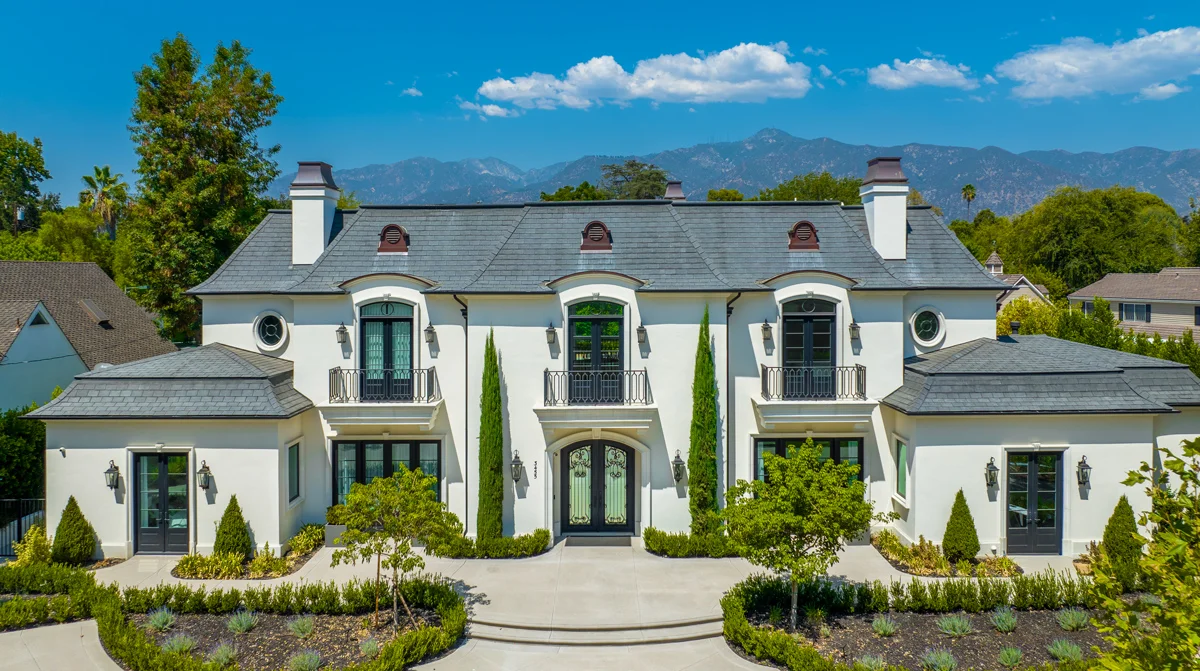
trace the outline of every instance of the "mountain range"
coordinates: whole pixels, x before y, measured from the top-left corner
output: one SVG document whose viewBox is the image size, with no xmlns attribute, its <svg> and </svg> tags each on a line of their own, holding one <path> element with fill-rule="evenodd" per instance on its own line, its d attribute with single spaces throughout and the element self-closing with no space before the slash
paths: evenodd
<svg viewBox="0 0 1200 671">
<path fill-rule="evenodd" d="M 899 146 L 850 145 L 827 138 L 802 139 L 777 129 L 765 129 L 741 141 L 702 144 L 639 156 L 590 156 L 526 171 L 495 157 L 445 162 L 423 157 L 334 171 L 335 180 L 342 189 L 355 192 L 362 202 L 372 204 L 490 203 L 536 201 L 540 193 L 585 181 L 599 183 L 601 165 L 635 158 L 665 168 L 673 179 L 681 179 L 687 198 L 703 200 L 711 188 L 737 188 L 749 197 L 762 189 L 811 171 L 828 171 L 838 176 L 865 174 L 867 159 L 878 156 L 901 156 L 912 187 L 920 191 L 927 201 L 944 209 L 947 219 L 966 216 L 966 206 L 960 195 L 963 184 L 974 184 L 977 196 L 971 207 L 973 213 L 987 207 L 1004 216 L 1027 210 L 1061 184 L 1097 188 L 1120 184 L 1157 194 L 1183 214 L 1188 210 L 1188 197 L 1200 197 L 1200 149 L 1169 151 L 1141 146 L 1110 153 L 1073 153 L 1061 150 L 1012 152 L 996 147 L 972 148 L 913 143 Z M 294 174 L 287 174 L 272 184 L 271 193 L 285 193 Z"/>
</svg>

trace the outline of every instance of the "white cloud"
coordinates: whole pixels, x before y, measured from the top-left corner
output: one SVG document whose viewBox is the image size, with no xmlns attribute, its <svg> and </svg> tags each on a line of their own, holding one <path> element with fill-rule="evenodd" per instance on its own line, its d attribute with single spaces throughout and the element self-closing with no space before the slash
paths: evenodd
<svg viewBox="0 0 1200 671">
<path fill-rule="evenodd" d="M 828 78 L 832 76 L 833 74 L 832 70 L 825 65 L 821 64 L 817 67 L 822 77 Z"/>
<path fill-rule="evenodd" d="M 944 59 L 946 55 L 935 53 L 931 51 L 922 49 L 919 47 L 917 47 L 917 51 L 924 57 L 930 59 Z"/>
<path fill-rule="evenodd" d="M 390 86 L 394 85 L 394 82 L 390 80 L 389 80 L 385 82 L 385 85 Z"/>
<path fill-rule="evenodd" d="M 1145 28 L 1138 28 L 1137 31 L 1137 35 L 1140 37 L 1144 37 L 1150 34 L 1149 33 Z"/>
<path fill-rule="evenodd" d="M 459 104 L 460 109 L 476 112 L 480 118 L 486 120 L 487 117 L 515 117 L 521 114 L 520 110 L 511 109 L 492 104 L 480 104 L 467 101 L 460 101 Z"/>
<path fill-rule="evenodd" d="M 1145 20 L 1150 21 L 1155 19 L 1157 15 L 1153 14 L 1144 17 Z"/>
<path fill-rule="evenodd" d="M 459 72 L 455 71 L 449 71 L 451 72 L 446 72 L 445 75 L 447 78 L 451 78 L 457 76 Z"/>
<path fill-rule="evenodd" d="M 1195 72 L 1200 64 L 1200 27 L 1185 27 L 1155 33 L 1125 42 L 1117 41 L 1110 45 L 1096 42 L 1088 38 L 1070 38 L 1057 45 L 1041 46 L 1017 55 L 995 67 L 998 75 L 1020 82 L 1013 90 L 1018 97 L 1030 99 L 1073 98 L 1100 92 L 1115 94 L 1141 93 L 1143 89 L 1172 80 L 1181 80 Z"/>
<path fill-rule="evenodd" d="M 868 82 L 878 87 L 892 90 L 903 89 L 922 85 L 957 88 L 965 90 L 979 88 L 979 81 L 970 75 L 970 68 L 962 64 L 954 65 L 939 59 L 919 58 L 904 62 L 896 58 L 892 65 L 882 64 L 868 70 Z"/>
<path fill-rule="evenodd" d="M 1165 84 L 1156 84 L 1145 87 L 1140 90 L 1137 100 L 1147 100 L 1154 101 L 1165 100 L 1181 93 L 1191 90 L 1188 86 L 1181 87 L 1174 83 L 1167 83 Z"/>
<path fill-rule="evenodd" d="M 493 101 L 513 104 L 521 108 L 554 109 L 560 107 L 583 109 L 607 103 L 622 104 L 639 98 L 656 102 L 704 103 L 717 102 L 762 102 L 770 98 L 802 98 L 809 90 L 811 69 L 805 64 L 788 60 L 788 45 L 782 42 L 772 45 L 746 43 L 699 58 L 684 53 L 660 56 L 638 62 L 632 72 L 626 71 L 611 55 L 600 56 L 572 66 L 563 77 L 538 72 L 511 78 L 496 78 L 483 82 L 477 93 Z"/>
<path fill-rule="evenodd" d="M 983 78 L 983 83 L 993 85 L 999 83 L 990 73 Z"/>
<path fill-rule="evenodd" d="M 827 55 L 827 50 L 823 48 L 815 48 L 811 46 L 806 46 L 803 50 L 803 54 L 818 56 Z"/>
<path fill-rule="evenodd" d="M 402 91 L 401 95 L 407 96 L 418 97 L 423 96 L 423 92 L 418 89 L 414 85 Z"/>
</svg>

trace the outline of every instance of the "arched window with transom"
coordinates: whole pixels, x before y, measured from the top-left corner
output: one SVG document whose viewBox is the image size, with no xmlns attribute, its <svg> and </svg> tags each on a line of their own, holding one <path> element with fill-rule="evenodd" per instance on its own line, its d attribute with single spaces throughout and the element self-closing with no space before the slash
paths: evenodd
<svg viewBox="0 0 1200 671">
<path fill-rule="evenodd" d="M 583 403 L 618 403 L 623 401 L 624 339 L 624 306 L 619 303 L 595 300 L 570 305 L 568 311 L 568 361 L 572 402 Z"/>
<path fill-rule="evenodd" d="M 783 317 L 782 360 L 783 366 L 783 392 L 785 398 L 812 398 L 831 397 L 836 395 L 835 373 L 836 359 L 836 303 L 818 298 L 806 297 L 784 303 L 782 307 Z"/>
<path fill-rule="evenodd" d="M 363 401 L 411 400 L 413 395 L 413 308 L 411 304 L 389 301 L 365 304 L 360 308 L 361 340 L 359 348 L 362 372 L 361 392 Z"/>
</svg>

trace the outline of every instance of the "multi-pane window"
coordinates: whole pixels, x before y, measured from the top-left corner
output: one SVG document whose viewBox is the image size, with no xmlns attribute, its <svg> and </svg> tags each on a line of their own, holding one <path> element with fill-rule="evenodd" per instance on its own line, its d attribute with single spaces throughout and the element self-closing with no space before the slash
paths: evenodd
<svg viewBox="0 0 1200 671">
<path fill-rule="evenodd" d="M 863 480 L 863 475 L 861 468 L 863 457 L 863 438 L 813 438 L 814 445 L 818 451 L 820 460 L 832 459 L 836 463 L 847 463 L 861 465 L 856 479 Z M 785 457 L 793 450 L 800 449 L 805 443 L 807 438 L 759 438 L 755 440 L 756 479 L 764 479 L 764 454 L 774 454 Z"/>
<path fill-rule="evenodd" d="M 289 503 L 297 500 L 300 496 L 300 444 L 296 443 L 288 447 L 287 451 L 288 465 L 288 489 Z"/>
<path fill-rule="evenodd" d="M 1121 321 L 1127 321 L 1150 322 L 1151 310 L 1150 305 L 1141 303 L 1135 304 L 1121 303 L 1119 307 Z"/>
<path fill-rule="evenodd" d="M 897 470 L 896 485 L 896 494 L 902 498 L 907 498 L 908 458 L 908 449 L 905 442 L 898 439 L 896 441 L 896 466 Z"/>
<path fill-rule="evenodd" d="M 622 305 L 604 301 L 592 301 L 570 305 L 568 318 L 569 338 L 569 370 L 571 401 L 575 403 L 620 403 L 623 399 L 624 386 L 621 372 L 624 368 L 624 318 Z"/>
<path fill-rule="evenodd" d="M 365 484 L 378 477 L 389 477 L 400 470 L 401 465 L 410 470 L 419 469 L 427 475 L 435 475 L 441 481 L 441 444 L 437 441 L 334 441 L 334 503 L 343 503 L 352 486 L 355 482 Z M 436 483 L 433 487 L 440 500 L 440 488 Z"/>
<path fill-rule="evenodd" d="M 1082 314 L 1089 316 L 1093 313 L 1094 309 L 1094 303 L 1091 301 L 1082 301 Z"/>
</svg>

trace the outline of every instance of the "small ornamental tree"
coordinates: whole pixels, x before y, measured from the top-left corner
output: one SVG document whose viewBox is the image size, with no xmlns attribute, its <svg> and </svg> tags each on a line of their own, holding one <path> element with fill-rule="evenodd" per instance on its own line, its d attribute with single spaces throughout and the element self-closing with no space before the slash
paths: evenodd
<svg viewBox="0 0 1200 671">
<path fill-rule="evenodd" d="M 237 500 L 236 495 L 232 495 L 218 526 L 213 550 L 214 554 L 227 553 L 238 555 L 244 561 L 250 561 L 253 557 L 255 548 L 250 536 L 248 528 Z"/>
<path fill-rule="evenodd" d="M 1152 503 L 1150 510 L 1139 515 L 1140 524 L 1155 529 L 1138 560 L 1139 588 L 1150 596 L 1129 599 L 1107 551 L 1101 553 L 1093 568 L 1096 590 L 1104 616 L 1098 619 L 1098 628 L 1111 647 L 1100 654 L 1100 668 L 1116 671 L 1181 671 L 1195 668 L 1200 655 L 1200 439 L 1182 442 L 1180 457 L 1169 448 L 1162 448 L 1161 473 L 1145 462 L 1123 482 L 1129 486 L 1144 484 Z"/>
<path fill-rule="evenodd" d="M 688 489 L 692 535 L 703 535 L 715 532 L 719 522 L 717 515 L 718 505 L 717 458 L 716 452 L 717 430 L 717 393 L 714 363 L 711 348 L 709 322 L 709 312 L 706 305 L 701 323 L 696 355 L 692 395 L 693 404 L 688 461 Z"/>
<path fill-rule="evenodd" d="M 347 529 L 337 540 L 344 545 L 333 552 L 332 565 L 374 561 L 376 566 L 376 597 L 374 623 L 378 627 L 379 591 L 382 570 L 391 570 L 391 583 L 393 624 L 399 625 L 398 610 L 402 604 L 415 629 L 419 626 L 401 590 L 402 581 L 410 573 L 424 568 L 423 553 L 414 549 L 414 543 L 419 541 L 427 544 L 433 539 L 441 539 L 462 534 L 461 523 L 447 509 L 446 505 L 437 501 L 435 476 L 426 476 L 419 469 L 409 470 L 399 463 L 392 477 L 375 479 L 369 484 L 353 484 L 346 500 L 344 513 Z"/>
<path fill-rule="evenodd" d="M 872 521 L 886 522 L 896 518 L 894 513 L 873 514 L 871 503 L 864 499 L 865 485 L 857 477 L 859 465 L 822 461 L 810 437 L 799 449 L 791 450 L 786 458 L 764 453 L 765 480 L 739 481 L 728 491 L 724 515 L 731 544 L 736 551 L 752 563 L 789 576 L 792 589 L 790 623 L 796 628 L 799 583 L 823 574 L 836 560 L 837 552 L 848 542 L 868 532 Z"/>
<path fill-rule="evenodd" d="M 1138 532 L 1134 514 L 1126 496 L 1122 495 L 1105 527 L 1102 540 L 1102 549 L 1111 564 L 1113 573 L 1127 592 L 1136 588 L 1139 561 L 1142 556 L 1142 548 L 1145 542 Z"/>
<path fill-rule="evenodd" d="M 96 536 L 94 529 L 84 516 L 74 497 L 70 496 L 55 532 L 51 550 L 51 560 L 56 563 L 80 565 L 92 560 L 95 554 Z"/>
<path fill-rule="evenodd" d="M 498 353 L 494 345 L 494 330 L 489 332 L 485 346 L 483 375 L 480 408 L 478 505 L 477 510 L 477 541 L 484 542 L 501 537 L 503 533 L 504 478 L 503 467 L 503 429 L 502 406 Z"/>
<path fill-rule="evenodd" d="M 974 521 L 968 506 L 962 488 L 957 493 L 944 534 L 942 543 L 944 555 L 949 562 L 954 563 L 964 560 L 974 559 L 980 551 L 980 545 Z"/>
</svg>

